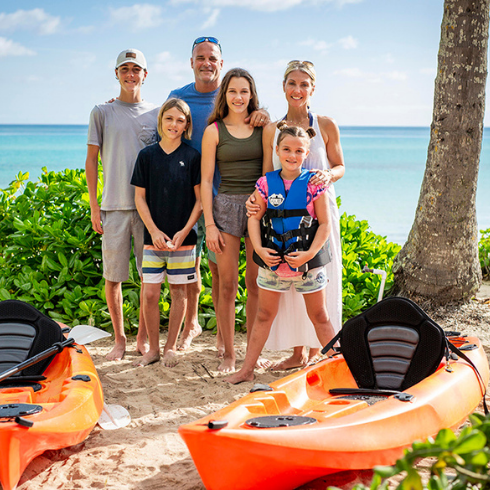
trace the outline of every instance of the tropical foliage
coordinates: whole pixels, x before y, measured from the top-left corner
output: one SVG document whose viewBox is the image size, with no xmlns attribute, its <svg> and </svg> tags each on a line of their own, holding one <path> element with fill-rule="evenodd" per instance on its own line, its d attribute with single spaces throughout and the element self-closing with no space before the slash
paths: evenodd
<svg viewBox="0 0 490 490">
<path fill-rule="evenodd" d="M 483 276 L 486 278 L 490 278 L 490 228 L 485 230 L 481 230 L 481 237 L 479 243 L 479 258 Z"/>
<path fill-rule="evenodd" d="M 0 191 L 0 299 L 20 299 L 28 302 L 55 319 L 71 325 L 87 323 L 106 328 L 110 327 L 110 319 L 105 302 L 104 283 L 102 277 L 101 238 L 92 230 L 85 173 L 80 170 L 67 170 L 60 172 L 48 172 L 45 167 L 37 182 L 28 181 L 28 174 L 19 173 L 9 187 Z M 341 228 L 343 248 L 343 286 L 344 320 L 355 315 L 368 306 L 376 302 L 381 281 L 381 276 L 361 272 L 365 265 L 372 269 L 384 269 L 388 274 L 384 290 L 389 290 L 393 282 L 391 271 L 392 262 L 401 247 L 370 231 L 367 221 L 358 221 L 355 216 L 344 213 L 341 217 Z M 139 281 L 133 258 L 130 267 L 130 279 L 123 286 L 125 329 L 130 333 L 137 328 L 139 308 Z M 201 324 L 208 329 L 215 329 L 216 321 L 211 294 L 211 275 L 204 255 L 202 262 L 203 286 L 200 299 L 199 314 Z M 245 253 L 242 249 L 239 270 L 239 286 L 236 303 L 237 329 L 245 326 L 245 307 L 247 296 L 245 285 Z M 169 288 L 162 288 L 160 306 L 162 325 L 167 323 L 170 304 Z"/>
<path fill-rule="evenodd" d="M 416 442 L 393 467 L 377 467 L 374 471 L 375 475 L 369 488 L 362 485 L 356 485 L 352 490 L 385 490 L 395 487 L 385 479 L 396 476 L 399 482 L 396 487 L 401 490 L 442 490 L 487 489 L 490 482 L 489 464 L 490 460 L 490 418 L 476 413 L 470 416 L 471 426 L 467 426 L 457 435 L 449 429 L 442 429 L 436 437 L 425 442 Z M 423 458 L 431 458 L 429 469 L 430 475 L 424 476 L 421 469 L 415 464 Z"/>
</svg>

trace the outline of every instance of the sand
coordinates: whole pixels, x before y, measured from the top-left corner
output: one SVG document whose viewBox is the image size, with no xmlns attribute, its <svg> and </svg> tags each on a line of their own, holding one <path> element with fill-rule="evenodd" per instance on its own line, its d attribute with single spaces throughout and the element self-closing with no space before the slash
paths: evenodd
<svg viewBox="0 0 490 490">
<path fill-rule="evenodd" d="M 217 372 L 218 363 L 214 335 L 205 331 L 185 353 L 179 353 L 179 364 L 173 368 L 165 368 L 160 362 L 144 368 L 133 367 L 132 362 L 137 358 L 135 339 L 130 339 L 126 357 L 121 362 L 107 362 L 105 356 L 112 346 L 112 339 L 104 339 L 88 346 L 102 381 L 106 403 L 123 405 L 130 413 L 133 421 L 127 427 L 112 431 L 103 430 L 97 426 L 83 443 L 63 450 L 46 452 L 31 463 L 20 480 L 18 490 L 82 489 L 155 490 L 166 489 L 195 490 L 204 488 L 186 447 L 177 432 L 179 425 L 192 421 L 219 409 L 247 393 L 254 382 L 233 386 L 222 381 L 223 376 Z M 459 329 L 466 333 L 479 336 L 485 344 L 486 351 L 490 356 L 490 300 L 480 295 L 480 299 L 462 307 L 454 306 L 426 310 L 434 319 L 447 329 Z M 370 483 L 370 471 L 354 474 L 343 474 L 328 480 L 320 479 L 302 487 L 302 490 L 324 490 L 329 483 L 346 489 L 358 482 Z M 255 382 L 268 383 L 282 377 L 287 373 L 259 370 Z M 242 333 L 236 335 L 236 345 L 239 365 L 245 354 L 246 338 Z M 285 357 L 289 352 L 264 351 L 265 356 L 275 361 Z M 161 334 L 162 346 L 165 339 L 165 331 Z"/>
</svg>

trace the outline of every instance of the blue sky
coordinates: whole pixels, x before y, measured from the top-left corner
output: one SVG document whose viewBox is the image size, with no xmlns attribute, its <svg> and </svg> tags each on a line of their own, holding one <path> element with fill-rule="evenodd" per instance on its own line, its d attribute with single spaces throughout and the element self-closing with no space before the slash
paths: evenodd
<svg viewBox="0 0 490 490">
<path fill-rule="evenodd" d="M 219 38 L 223 48 L 224 70 L 239 66 L 248 69 L 256 79 L 261 103 L 276 119 L 284 114 L 286 107 L 281 84 L 286 63 L 291 59 L 305 59 L 315 62 L 318 76 L 312 107 L 315 112 L 335 118 L 340 125 L 366 125 L 429 126 L 431 122 L 434 83 L 444 0 L 167 0 L 163 2 L 100 1 L 86 0 L 79 2 L 52 0 L 45 2 L 22 0 L 10 1 L 0 0 L 0 60 L 8 73 L 0 124 L 86 124 L 92 106 L 117 95 L 119 91 L 113 69 L 117 53 L 129 47 L 144 51 L 148 61 L 149 75 L 143 89 L 144 98 L 157 104 L 163 103 L 170 91 L 194 80 L 189 61 L 192 42 L 198 36 L 211 35 Z"/>
</svg>

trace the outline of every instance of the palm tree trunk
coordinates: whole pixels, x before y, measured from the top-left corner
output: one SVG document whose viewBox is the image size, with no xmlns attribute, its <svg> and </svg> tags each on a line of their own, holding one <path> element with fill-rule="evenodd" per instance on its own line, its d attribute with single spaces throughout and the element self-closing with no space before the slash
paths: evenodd
<svg viewBox="0 0 490 490">
<path fill-rule="evenodd" d="M 395 260 L 393 271 L 395 275 L 395 290 L 397 294 L 417 298 L 426 298 L 437 304 L 468 299 L 481 286 L 481 270 L 478 258 L 478 233 L 475 204 L 484 117 L 489 17 L 489 0 L 445 0 L 434 98 L 433 119 L 426 167 L 415 218 L 408 240 Z"/>
</svg>

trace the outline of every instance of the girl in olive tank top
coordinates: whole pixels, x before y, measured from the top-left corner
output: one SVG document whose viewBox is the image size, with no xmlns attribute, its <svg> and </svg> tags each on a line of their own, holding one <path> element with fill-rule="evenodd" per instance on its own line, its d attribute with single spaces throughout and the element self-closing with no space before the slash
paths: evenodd
<svg viewBox="0 0 490 490">
<path fill-rule="evenodd" d="M 256 282 L 258 267 L 252 259 L 253 248 L 246 229 L 247 220 L 245 202 L 254 189 L 255 182 L 263 175 L 262 128 L 252 128 L 244 121 L 250 114 L 259 108 L 258 98 L 254 81 L 251 75 L 245 70 L 237 68 L 229 71 L 223 78 L 216 100 L 214 110 L 209 119 L 209 124 L 204 133 L 202 143 L 201 178 L 201 195 L 206 228 L 206 243 L 209 250 L 216 253 L 219 277 L 219 297 L 215 307 L 218 325 L 225 348 L 224 356 L 218 370 L 231 373 L 235 368 L 234 334 L 235 328 L 235 302 L 238 286 L 238 270 L 241 236 L 245 237 L 247 263 L 246 274 L 247 302 L 246 306 L 248 337 L 256 315 L 258 298 L 258 288 Z M 215 165 L 219 166 L 221 181 L 218 194 L 213 201 L 212 188 Z M 259 362 L 265 366 L 270 363 L 262 360 Z"/>
</svg>

